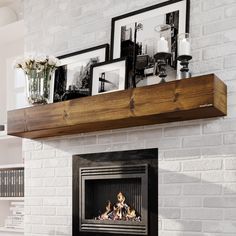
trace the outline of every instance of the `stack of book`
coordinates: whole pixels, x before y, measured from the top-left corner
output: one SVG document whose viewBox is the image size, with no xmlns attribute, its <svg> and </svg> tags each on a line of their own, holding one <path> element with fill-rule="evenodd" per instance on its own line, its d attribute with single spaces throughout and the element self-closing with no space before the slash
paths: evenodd
<svg viewBox="0 0 236 236">
<path fill-rule="evenodd" d="M 6 218 L 8 219 L 5 220 L 5 226 L 6 228 L 17 229 L 22 229 L 23 231 L 24 225 L 24 202 L 11 202 L 10 213 L 12 214 Z"/>
<path fill-rule="evenodd" d="M 16 168 L 12 169 L 4 169 L 0 170 L 0 197 L 23 197 L 24 195 L 24 169 L 22 168 Z"/>
<path fill-rule="evenodd" d="M 11 202 L 11 206 L 10 209 L 11 215 L 7 217 L 7 219 L 5 221 L 5 226 L 6 228 L 17 229 L 22 229 L 23 231 L 24 225 L 24 202 Z"/>
</svg>

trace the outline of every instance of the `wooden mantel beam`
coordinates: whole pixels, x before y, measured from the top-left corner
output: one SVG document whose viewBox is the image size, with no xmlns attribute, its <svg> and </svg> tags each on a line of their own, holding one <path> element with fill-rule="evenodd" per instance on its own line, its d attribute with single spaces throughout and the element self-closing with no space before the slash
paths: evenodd
<svg viewBox="0 0 236 236">
<path fill-rule="evenodd" d="M 39 138 L 50 137 L 105 130 L 138 126 L 204 118 L 224 116 L 227 114 L 227 87 L 222 81 L 213 74 L 209 74 L 188 79 L 180 80 L 154 85 L 88 97 L 81 98 L 68 101 L 51 104 L 36 106 L 22 109 L 14 110 L 8 112 L 8 135 L 34 139 Z"/>
</svg>

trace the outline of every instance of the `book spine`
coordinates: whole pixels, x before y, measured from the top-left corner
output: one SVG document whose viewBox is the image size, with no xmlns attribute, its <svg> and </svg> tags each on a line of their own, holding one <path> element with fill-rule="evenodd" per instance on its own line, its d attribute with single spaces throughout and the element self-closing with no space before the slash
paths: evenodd
<svg viewBox="0 0 236 236">
<path fill-rule="evenodd" d="M 11 197 L 11 170 L 8 170 L 8 197 Z"/>
<path fill-rule="evenodd" d="M 7 172 L 7 197 L 10 197 L 10 170 L 5 171 Z"/>
<path fill-rule="evenodd" d="M 19 197 L 19 170 L 16 170 L 16 197 Z"/>
<path fill-rule="evenodd" d="M 4 169 L 0 170 L 0 197 L 23 197 L 24 195 L 24 169 Z"/>
<path fill-rule="evenodd" d="M 2 197 L 2 171 L 0 169 L 0 197 Z"/>
<path fill-rule="evenodd" d="M 23 172 L 21 169 L 20 174 L 20 196 L 23 197 L 23 190 L 22 192 L 23 188 Z"/>
<path fill-rule="evenodd" d="M 14 197 L 14 170 L 11 170 L 11 196 Z"/>
<path fill-rule="evenodd" d="M 21 191 L 22 187 L 22 170 L 19 170 L 19 196 L 22 197 L 22 191 L 21 193 L 22 189 Z"/>
<path fill-rule="evenodd" d="M 4 170 L 4 196 L 7 197 L 7 172 L 8 171 Z"/>
<path fill-rule="evenodd" d="M 2 170 L 1 173 L 1 194 L 3 198 L 4 196 L 4 170 Z"/>
<path fill-rule="evenodd" d="M 22 197 L 24 197 L 24 169 L 22 169 Z"/>
<path fill-rule="evenodd" d="M 16 197 L 16 170 L 13 170 L 13 197 Z"/>
<path fill-rule="evenodd" d="M 11 180 L 11 176 L 10 178 L 11 173 L 10 170 L 7 170 L 7 196 L 10 197 L 11 197 L 10 188 L 11 183 L 10 185 Z"/>
</svg>

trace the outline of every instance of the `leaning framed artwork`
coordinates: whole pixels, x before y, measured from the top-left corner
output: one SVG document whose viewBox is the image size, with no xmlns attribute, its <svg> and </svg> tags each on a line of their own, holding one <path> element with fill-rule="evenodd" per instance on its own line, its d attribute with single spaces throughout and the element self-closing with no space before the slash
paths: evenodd
<svg viewBox="0 0 236 236">
<path fill-rule="evenodd" d="M 60 59 L 61 65 L 55 72 L 54 95 L 54 102 L 58 102 L 58 101 L 87 96 L 91 94 L 90 88 L 91 78 L 91 72 L 90 74 L 91 65 L 107 61 L 109 56 L 109 44 L 105 44 L 83 50 L 71 53 L 58 57 Z"/>
<path fill-rule="evenodd" d="M 128 81 L 129 87 L 137 87 L 159 83 L 160 79 L 158 76 L 159 71 L 158 70 L 157 61 L 155 56 L 157 52 L 158 42 L 158 29 L 165 28 L 170 31 L 170 48 L 171 58 L 168 59 L 168 64 L 167 68 L 168 74 L 166 81 L 176 80 L 177 74 L 177 69 L 178 65 L 177 58 L 177 35 L 189 31 L 189 12 L 190 0 L 171 0 L 166 2 L 165 2 L 142 9 L 119 16 L 112 19 L 111 42 L 111 58 L 114 59 L 121 57 L 128 57 L 128 74 L 129 76 Z"/>
<path fill-rule="evenodd" d="M 91 72 L 92 76 L 91 91 L 91 95 L 95 95 L 113 92 L 126 89 L 127 85 L 127 63 L 126 58 L 120 58 L 110 61 L 96 64 L 92 66 Z"/>
</svg>

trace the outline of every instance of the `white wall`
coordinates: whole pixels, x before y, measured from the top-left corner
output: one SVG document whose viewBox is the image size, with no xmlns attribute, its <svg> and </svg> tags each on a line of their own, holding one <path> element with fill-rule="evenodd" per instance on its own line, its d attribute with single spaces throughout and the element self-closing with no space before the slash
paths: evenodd
<svg viewBox="0 0 236 236">
<path fill-rule="evenodd" d="M 25 190 L 26 200 L 26 236 L 53 235 L 71 235 L 71 194 L 72 190 L 71 181 L 72 154 L 159 147 L 159 236 L 232 236 L 236 234 L 236 70 L 236 0 L 191 0 L 191 32 L 193 39 L 193 59 L 191 66 L 194 75 L 215 72 L 228 86 L 228 117 L 172 123 L 111 131 L 54 139 L 34 141 L 24 140 L 24 155 L 26 163 L 26 186 Z M 110 22 L 112 17 L 150 5 L 160 2 L 155 0 L 85 0 L 43 0 L 39 1 L 29 0 L 25 2 L 25 20 L 27 27 L 25 45 L 25 52 L 45 52 L 57 55 L 109 42 L 110 38 Z"/>
<path fill-rule="evenodd" d="M 12 70 L 12 65 L 7 64 L 8 57 L 9 58 L 13 58 L 11 57 L 22 55 L 23 51 L 23 46 L 24 44 L 22 40 L 19 44 L 12 43 L 0 45 L 0 49 L 1 53 L 0 58 L 0 81 L 1 85 L 0 90 L 0 121 L 1 125 L 6 123 L 7 97 L 7 83 L 8 83 L 7 79 L 12 80 L 13 80 L 13 77 L 7 77 L 7 68 Z M 11 91 L 15 88 L 9 88 L 9 93 L 11 93 Z"/>
<path fill-rule="evenodd" d="M 22 56 L 24 53 L 24 43 L 23 34 L 24 30 L 23 25 L 23 20 L 0 28 L 0 57 L 0 85 L 1 83 L 0 90 L 0 124 L 6 124 L 7 118 L 7 100 L 9 101 L 14 99 L 15 93 L 16 91 L 14 86 L 9 86 L 9 84 L 14 85 L 13 62 L 15 57 Z M 13 108 L 13 106 L 10 107 Z"/>
</svg>

